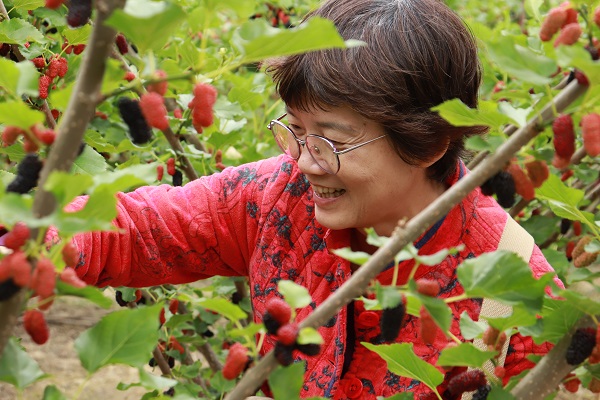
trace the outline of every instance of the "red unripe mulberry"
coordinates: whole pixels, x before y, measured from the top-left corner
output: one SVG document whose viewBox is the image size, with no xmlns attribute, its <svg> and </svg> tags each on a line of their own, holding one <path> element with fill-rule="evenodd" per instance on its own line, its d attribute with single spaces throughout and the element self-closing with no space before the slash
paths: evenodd
<svg viewBox="0 0 600 400">
<path fill-rule="evenodd" d="M 164 81 L 148 84 L 146 87 L 147 91 L 150 92 L 156 93 L 162 96 L 166 94 L 168 87 L 168 83 L 165 79 Z M 167 77 L 166 71 L 161 70 L 156 70 L 153 75 L 153 79 L 162 79 Z"/>
<path fill-rule="evenodd" d="M 418 292 L 426 296 L 435 297 L 439 294 L 440 288 L 439 282 L 437 280 L 427 279 L 418 279 L 416 282 Z"/>
<path fill-rule="evenodd" d="M 20 287 L 24 287 L 29 286 L 32 280 L 32 276 L 31 265 L 27 259 L 27 256 L 21 251 L 16 251 L 7 257 L 11 273 L 12 279 L 15 284 Z"/>
<path fill-rule="evenodd" d="M 576 23 L 571 23 L 564 26 L 561 30 L 559 34 L 554 43 L 554 47 L 558 47 L 560 45 L 572 45 L 576 43 L 580 37 L 583 31 L 579 23 L 575 22 Z"/>
<path fill-rule="evenodd" d="M 583 145 L 587 154 L 591 157 L 595 157 L 600 155 L 600 115 L 596 113 L 591 113 L 582 117 L 581 122 Z"/>
<path fill-rule="evenodd" d="M 525 168 L 534 188 L 538 188 L 548 179 L 549 175 L 549 168 L 544 160 L 534 160 L 529 162 L 525 163 Z"/>
<path fill-rule="evenodd" d="M 164 104 L 164 100 L 163 96 L 157 93 L 150 92 L 141 96 L 139 104 L 144 117 L 150 126 L 162 130 L 169 128 L 169 123 L 167 117 L 167 110 Z"/>
<path fill-rule="evenodd" d="M 268 300 L 266 304 L 266 311 L 281 325 L 285 325 L 290 321 L 292 313 L 291 306 L 282 299 L 277 297 L 273 297 Z"/>
<path fill-rule="evenodd" d="M 200 133 L 202 132 L 202 128 L 212 125 L 214 119 L 213 112 L 213 107 L 217 97 L 217 91 L 211 84 L 201 83 L 195 85 L 193 92 L 194 96 L 193 100 L 187 105 L 192 111 L 192 122 L 195 129 Z"/>
<path fill-rule="evenodd" d="M 36 294 L 43 298 L 50 297 L 54 292 L 56 281 L 56 274 L 55 267 L 48 258 L 40 258 L 37 262 L 36 266 L 30 286 L 34 290 Z"/>
<path fill-rule="evenodd" d="M 172 176 L 174 176 L 176 171 L 175 163 L 175 159 L 172 157 L 168 159 L 166 163 L 167 165 L 167 173 Z"/>
<path fill-rule="evenodd" d="M 5 127 L 2 133 L 2 139 L 4 143 L 4 146 L 10 146 L 15 143 L 18 138 L 20 135 L 26 133 L 21 128 L 13 126 L 5 126 Z"/>
<path fill-rule="evenodd" d="M 51 9 L 56 9 L 60 7 L 63 4 L 64 0 L 45 0 L 45 7 Z"/>
<path fill-rule="evenodd" d="M 78 264 L 79 260 L 79 253 L 76 246 L 71 242 L 67 242 L 64 246 L 62 250 L 62 258 L 66 265 L 70 267 L 74 267 Z"/>
<path fill-rule="evenodd" d="M 571 115 L 567 114 L 561 114 L 555 118 L 552 125 L 552 129 L 554 134 L 553 142 L 555 150 L 555 154 L 561 159 L 566 160 L 570 160 L 575 151 L 575 136 L 573 122 Z"/>
<path fill-rule="evenodd" d="M 557 7 L 550 10 L 548 14 L 542 23 L 541 29 L 539 34 L 542 41 L 549 41 L 553 36 L 557 32 L 558 32 L 565 22 L 567 18 L 567 13 L 565 9 L 561 7 Z"/>
<path fill-rule="evenodd" d="M 522 196 L 524 200 L 530 201 L 535 198 L 535 193 L 534 186 L 532 182 L 519 165 L 515 163 L 511 163 L 508 167 L 507 170 L 512 176 L 515 183 L 515 187 L 516 193 Z"/>
<path fill-rule="evenodd" d="M 245 369 L 250 359 L 248 355 L 248 349 L 244 346 L 236 342 L 231 346 L 222 370 L 224 378 L 228 380 L 232 380 L 238 377 Z"/>
<path fill-rule="evenodd" d="M 421 306 L 420 311 L 420 332 L 421 338 L 425 344 L 433 344 L 437 335 L 438 327 L 430 314 L 424 306 Z"/>
<path fill-rule="evenodd" d="M 43 314 L 38 310 L 29 310 L 24 313 L 23 322 L 25 331 L 29 334 L 32 340 L 37 344 L 41 345 L 47 342 L 49 338 L 49 332 L 47 324 Z"/>
<path fill-rule="evenodd" d="M 48 95 L 48 91 L 52 81 L 51 77 L 46 75 L 42 75 L 39 79 L 39 98 L 42 99 L 47 99 Z"/>
<path fill-rule="evenodd" d="M 162 181 L 164 173 L 164 166 L 162 165 L 157 165 L 157 169 L 156 167 L 157 173 L 157 179 L 158 181 Z"/>
<path fill-rule="evenodd" d="M 127 41 L 124 35 L 120 33 L 116 36 L 115 42 L 120 53 L 123 55 L 128 53 L 128 46 Z"/>
<path fill-rule="evenodd" d="M 291 346 L 295 344 L 298 336 L 299 330 L 297 323 L 288 323 L 279 328 L 277 332 L 277 338 L 279 342 L 286 346 Z"/>
<path fill-rule="evenodd" d="M 21 248 L 26 242 L 29 238 L 30 234 L 30 231 L 26 224 L 22 222 L 17 222 L 13 227 L 11 231 L 6 234 L 5 239 L 4 246 L 12 250 L 17 250 Z"/>
<path fill-rule="evenodd" d="M 600 7 L 597 7 L 594 12 L 594 16 L 593 17 L 594 22 L 600 29 Z"/>
</svg>

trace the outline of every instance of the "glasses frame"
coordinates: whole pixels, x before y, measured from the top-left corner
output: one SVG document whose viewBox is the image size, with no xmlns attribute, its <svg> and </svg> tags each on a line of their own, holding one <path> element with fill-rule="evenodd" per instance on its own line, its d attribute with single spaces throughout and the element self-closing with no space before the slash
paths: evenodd
<svg viewBox="0 0 600 400">
<path fill-rule="evenodd" d="M 336 146 L 327 138 L 323 136 L 314 134 L 308 134 L 306 138 L 313 137 L 318 138 L 325 141 L 331 148 L 336 159 L 337 167 L 335 171 L 329 171 L 322 166 L 309 149 L 308 151 L 311 157 L 320 168 L 327 173 L 334 175 L 338 173 L 340 168 L 340 162 L 339 155 L 344 154 L 387 136 L 387 133 L 376 138 L 355 145 L 343 150 L 337 150 Z M 285 113 L 273 121 L 272 119 L 267 126 L 273 135 L 277 144 L 283 152 L 287 154 L 281 146 L 273 130 L 273 126 L 276 124 L 282 127 L 292 134 L 298 146 L 298 157 L 293 157 L 290 155 L 296 162 L 300 157 L 303 148 L 306 144 L 306 140 L 299 139 L 290 128 L 286 124 L 280 121 L 288 114 Z"/>
</svg>

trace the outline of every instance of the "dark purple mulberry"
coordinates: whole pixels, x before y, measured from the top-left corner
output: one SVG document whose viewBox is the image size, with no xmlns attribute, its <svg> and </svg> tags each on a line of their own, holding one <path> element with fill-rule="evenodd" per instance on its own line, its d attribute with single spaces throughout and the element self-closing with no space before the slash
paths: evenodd
<svg viewBox="0 0 600 400">
<path fill-rule="evenodd" d="M 130 135 L 133 143 L 139 145 L 148 142 L 152 137 L 152 130 L 143 116 L 139 103 L 139 101 L 125 97 L 121 97 L 118 101 L 117 104 L 120 114 L 123 120 L 128 126 Z"/>
<path fill-rule="evenodd" d="M 589 357 L 596 344 L 596 329 L 592 328 L 579 328 L 574 333 L 569 346 L 566 352 L 566 360 L 569 365 L 579 365 Z"/>
</svg>

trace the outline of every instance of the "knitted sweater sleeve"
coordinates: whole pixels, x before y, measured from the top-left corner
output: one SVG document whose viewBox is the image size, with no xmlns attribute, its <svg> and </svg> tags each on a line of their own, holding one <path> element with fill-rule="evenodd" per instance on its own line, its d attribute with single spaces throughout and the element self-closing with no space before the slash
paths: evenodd
<svg viewBox="0 0 600 400">
<path fill-rule="evenodd" d="M 180 187 L 166 185 L 142 187 L 132 192 L 118 194 L 118 217 L 112 222 L 118 230 L 109 232 L 92 232 L 78 235 L 73 239 L 81 255 L 76 269 L 79 276 L 89 284 L 100 286 L 123 286 L 140 287 L 172 283 L 186 283 L 216 275 L 233 276 L 247 276 L 250 254 L 254 245 L 259 227 L 257 218 L 253 218 L 252 208 L 263 201 L 263 190 L 277 166 L 276 158 L 225 170 L 221 173 L 201 178 Z M 79 198 L 69 206 L 74 210 L 83 207 L 87 199 Z"/>
</svg>

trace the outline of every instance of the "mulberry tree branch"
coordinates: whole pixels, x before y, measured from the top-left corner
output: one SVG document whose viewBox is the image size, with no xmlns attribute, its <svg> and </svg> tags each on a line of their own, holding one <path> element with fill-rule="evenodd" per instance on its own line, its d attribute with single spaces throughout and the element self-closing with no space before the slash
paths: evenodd
<svg viewBox="0 0 600 400">
<path fill-rule="evenodd" d="M 88 122 L 95 111 L 96 102 L 99 96 L 107 59 L 116 35 L 115 30 L 103 23 L 113 11 L 124 6 L 125 0 L 100 0 L 96 3 L 97 12 L 89 42 L 84 53 L 83 60 L 70 101 L 64 114 L 59 127 L 60 132 L 49 153 L 41 173 L 37 191 L 34 198 L 33 209 L 34 215 L 41 218 L 53 212 L 56 206 L 56 201 L 51 193 L 43 190 L 43 186 L 52 171 L 69 171 L 78 153 Z M 22 291 L 13 297 L 14 301 L 0 302 L 0 353 L 1 355 L 11 334 L 17 317 L 21 310 L 24 295 Z M 37 230 L 32 230 L 32 237 L 37 237 Z"/>
<path fill-rule="evenodd" d="M 509 139 L 492 154 L 487 157 L 470 173 L 460 180 L 403 226 L 396 229 L 390 241 L 376 251 L 370 259 L 355 272 L 349 280 L 330 296 L 305 319 L 299 324 L 300 328 L 311 327 L 316 328 L 324 324 L 344 306 L 362 294 L 369 284 L 404 247 L 415 240 L 472 191 L 501 169 L 513 156 L 517 152 L 539 133 L 539 124 L 553 119 L 553 109 L 562 110 L 584 93 L 587 88 L 573 81 L 555 97 L 553 101 L 546 105 L 542 111 L 521 128 L 514 132 Z M 225 400 L 241 400 L 253 395 L 277 365 L 272 350 L 253 368 L 249 370 Z"/>
</svg>

